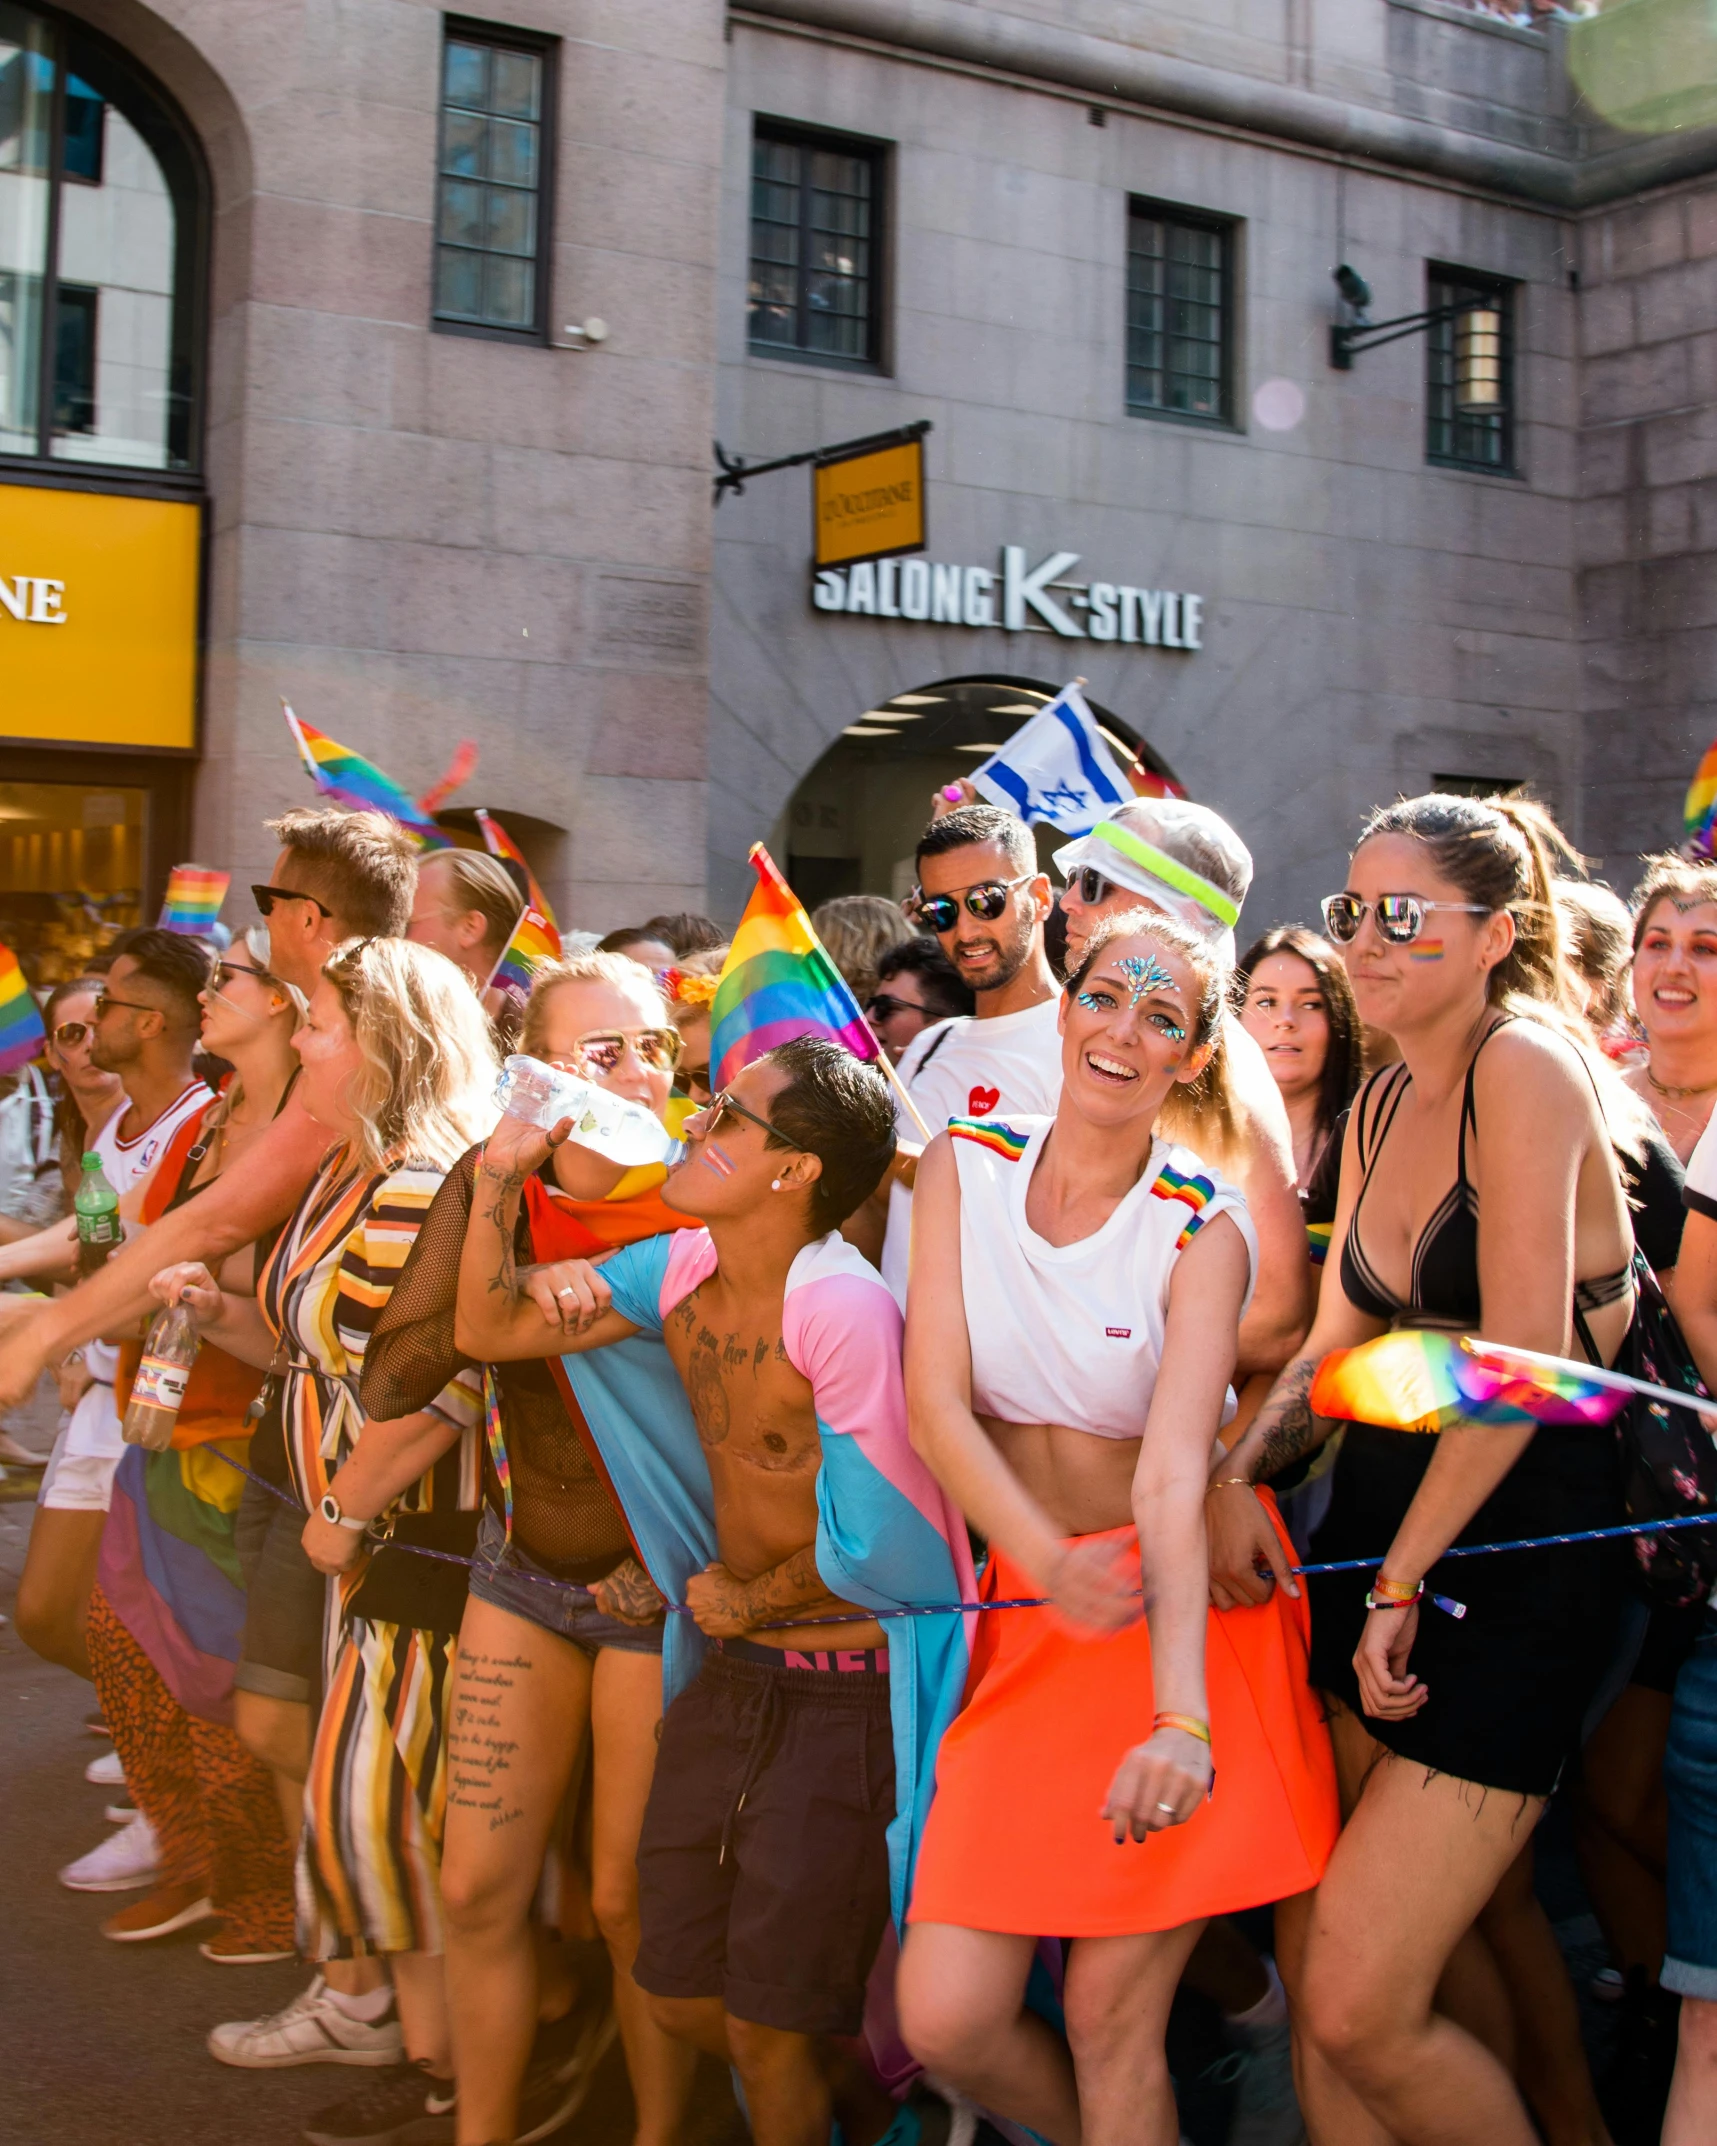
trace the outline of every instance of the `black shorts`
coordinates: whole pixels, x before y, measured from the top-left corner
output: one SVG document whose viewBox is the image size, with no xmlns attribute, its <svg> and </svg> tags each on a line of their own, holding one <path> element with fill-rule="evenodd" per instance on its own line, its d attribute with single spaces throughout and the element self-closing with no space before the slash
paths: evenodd
<svg viewBox="0 0 1717 2146">
<path fill-rule="evenodd" d="M 320 1697 L 327 1581 L 307 1557 L 300 1543 L 307 1515 L 255 1481 L 246 1481 L 236 1516 L 234 1546 L 247 1588 L 246 1615 L 235 1679 L 236 1688 L 316 1707 Z"/>
<path fill-rule="evenodd" d="M 853 2036 L 861 2029 L 866 1985 L 890 1913 L 886 1831 L 895 1814 L 895 1772 L 888 1675 L 879 1672 L 791 1669 L 711 1650 L 697 1679 L 668 1708 L 638 1852 L 642 1938 L 633 1973 L 645 1991 L 666 1998 L 718 1998 L 735 2018 L 791 2032 Z"/>
</svg>

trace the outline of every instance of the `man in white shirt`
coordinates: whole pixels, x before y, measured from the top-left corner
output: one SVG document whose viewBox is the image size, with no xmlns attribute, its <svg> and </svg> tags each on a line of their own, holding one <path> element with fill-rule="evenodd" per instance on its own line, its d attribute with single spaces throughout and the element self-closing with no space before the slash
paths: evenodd
<svg viewBox="0 0 1717 2146">
<path fill-rule="evenodd" d="M 988 804 L 972 804 L 938 817 L 926 828 L 917 848 L 918 885 L 907 911 L 920 928 L 932 932 L 975 997 L 976 1012 L 926 1029 L 905 1051 L 896 1070 L 929 1130 L 940 1131 L 951 1118 L 1054 1113 L 1061 1083 L 1061 1053 L 1057 1019 L 1059 989 L 1044 949 L 1044 925 L 1052 907 L 1048 876 L 1038 871 L 1031 829 L 1013 815 Z M 911 1193 L 898 1177 L 891 1186 L 881 1265 L 885 1281 L 904 1307 L 909 1257 Z M 918 1143 L 920 1132 L 902 1113 L 902 1137 Z"/>
</svg>

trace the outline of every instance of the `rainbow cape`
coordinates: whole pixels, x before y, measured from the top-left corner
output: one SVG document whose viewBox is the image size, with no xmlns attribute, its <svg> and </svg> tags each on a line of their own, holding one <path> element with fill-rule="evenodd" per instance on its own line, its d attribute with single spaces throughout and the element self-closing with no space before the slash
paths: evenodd
<svg viewBox="0 0 1717 2146">
<path fill-rule="evenodd" d="M 1705 856 L 1712 852 L 1713 819 L 1717 817 L 1717 741 L 1713 741 L 1700 762 L 1684 801 L 1684 824 L 1689 846 Z"/>
<path fill-rule="evenodd" d="M 1629 1389 L 1610 1384 L 1589 1367 L 1565 1359 L 1552 1366 L 1511 1361 L 1505 1347 L 1436 1331 L 1400 1330 L 1350 1349 L 1332 1350 L 1319 1365 L 1309 1394 L 1313 1413 L 1408 1432 L 1435 1433 L 1463 1421 L 1515 1427 L 1527 1424 L 1585 1426 L 1607 1423 L 1629 1402 Z"/>
<path fill-rule="evenodd" d="M 184 864 L 172 868 L 159 921 L 159 928 L 184 935 L 205 935 L 217 919 L 230 882 L 230 874 L 217 869 Z"/>
<path fill-rule="evenodd" d="M 539 911 L 528 905 L 490 978 L 489 987 L 515 991 L 528 996 L 537 971 L 545 963 L 560 958 L 563 944 L 558 929 Z"/>
<path fill-rule="evenodd" d="M 528 906 L 538 912 L 551 929 L 557 929 L 552 909 L 521 850 L 500 824 L 484 808 L 475 808 L 475 816 L 486 847 L 490 855 L 516 866 L 523 875 L 528 888 Z"/>
<path fill-rule="evenodd" d="M 452 847 L 450 838 L 438 828 L 431 817 L 396 782 L 375 765 L 298 717 L 283 699 L 283 713 L 305 765 L 319 791 L 351 809 L 379 811 L 396 819 L 424 850 Z"/>
<path fill-rule="evenodd" d="M 0 944 L 0 1076 L 14 1072 L 36 1057 L 45 1041 L 45 1029 L 38 1006 L 26 982 L 15 954 Z"/>
<path fill-rule="evenodd" d="M 851 990 L 815 934 L 806 913 L 762 844 L 749 852 L 759 882 L 746 907 L 718 981 L 712 1009 L 711 1056 L 714 1088 L 726 1087 L 739 1071 L 778 1045 L 807 1034 L 830 1036 L 864 1061 L 879 1057 L 879 1047 Z"/>
</svg>

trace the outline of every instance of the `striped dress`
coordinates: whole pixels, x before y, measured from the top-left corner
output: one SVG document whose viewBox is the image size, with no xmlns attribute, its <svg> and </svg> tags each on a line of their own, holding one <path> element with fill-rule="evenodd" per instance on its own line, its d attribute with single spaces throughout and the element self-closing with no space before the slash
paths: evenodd
<svg viewBox="0 0 1717 2146">
<path fill-rule="evenodd" d="M 315 1958 L 443 1949 L 439 1867 L 446 1798 L 446 1712 L 456 1652 L 456 1634 L 437 1625 L 386 1621 L 361 1614 L 361 1575 L 344 1576 L 331 1607 L 327 1686 L 307 1783 L 298 1879 L 301 1944 Z M 365 1431 L 358 1390 L 367 1345 L 445 1172 L 433 1164 L 395 1156 L 380 1170 L 362 1170 L 344 1146 L 328 1157 L 277 1243 L 259 1283 L 259 1303 L 285 1354 L 281 1412 L 291 1482 L 306 1510 L 312 1509 Z M 398 1514 L 474 1512 L 480 1503 L 483 1434 L 481 1382 L 474 1370 L 461 1372 L 428 1407 L 455 1432 L 444 1454 L 395 1503 Z"/>
</svg>

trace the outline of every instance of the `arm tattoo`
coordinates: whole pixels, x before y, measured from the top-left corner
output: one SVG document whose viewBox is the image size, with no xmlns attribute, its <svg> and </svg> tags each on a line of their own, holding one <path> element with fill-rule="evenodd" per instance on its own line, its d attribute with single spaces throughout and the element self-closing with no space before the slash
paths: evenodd
<svg viewBox="0 0 1717 2146">
<path fill-rule="evenodd" d="M 831 1599 L 817 1568 L 814 1542 L 746 1584 L 743 1590 L 743 1613 L 753 1626 L 779 1619 L 811 1604 Z"/>
<path fill-rule="evenodd" d="M 623 1622 L 645 1624 L 660 1622 L 664 1611 L 664 1599 L 637 1558 L 629 1557 L 591 1588 L 600 1608 L 607 1614 Z"/>
<path fill-rule="evenodd" d="M 1269 1480 L 1305 1454 L 1315 1449 L 1327 1434 L 1311 1411 L 1308 1394 L 1318 1365 L 1311 1359 L 1301 1359 L 1286 1370 L 1276 1391 L 1273 1419 L 1261 1435 L 1254 1481 Z"/>
<path fill-rule="evenodd" d="M 483 1219 L 493 1226 L 500 1240 L 500 1257 L 497 1269 L 487 1285 L 489 1292 L 516 1296 L 519 1288 L 514 1245 L 514 1223 L 523 1180 L 515 1175 L 495 1173 L 484 1166 L 480 1174 L 486 1190 L 481 1194 L 486 1203 L 482 1209 Z"/>
</svg>

